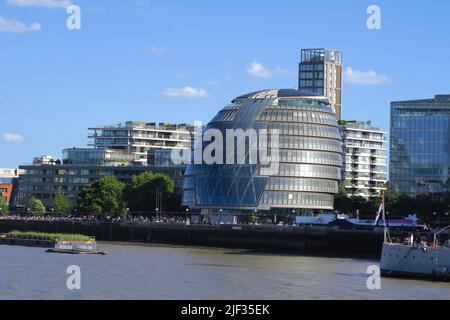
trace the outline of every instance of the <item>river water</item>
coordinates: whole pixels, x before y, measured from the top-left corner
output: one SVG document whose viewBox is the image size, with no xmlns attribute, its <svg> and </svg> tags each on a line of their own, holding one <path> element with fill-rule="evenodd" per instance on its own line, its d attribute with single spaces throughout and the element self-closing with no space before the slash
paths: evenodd
<svg viewBox="0 0 450 320">
<path fill-rule="evenodd" d="M 450 284 L 423 281 L 392 279 L 381 279 L 381 290 L 368 290 L 367 285 L 367 268 L 371 265 L 376 265 L 378 261 L 334 258 L 309 257 L 286 255 L 258 254 L 237 250 L 139 246 L 101 245 L 100 249 L 109 251 L 107 256 L 85 255 L 72 255 L 45 253 L 45 249 L 1 245 L 0 250 L 0 299 L 450 299 Z M 66 272 L 69 265 L 78 265 L 81 271 L 81 290 L 67 290 L 66 281 L 69 276 Z"/>
</svg>

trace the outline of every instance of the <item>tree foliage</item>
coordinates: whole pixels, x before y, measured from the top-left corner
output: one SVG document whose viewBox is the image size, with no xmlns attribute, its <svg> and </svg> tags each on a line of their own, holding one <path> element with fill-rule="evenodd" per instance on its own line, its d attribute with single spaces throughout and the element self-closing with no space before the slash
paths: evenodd
<svg viewBox="0 0 450 320">
<path fill-rule="evenodd" d="M 41 216 L 45 215 L 46 211 L 46 209 L 44 205 L 41 200 L 37 199 L 34 197 L 32 197 L 29 202 L 27 206 L 27 210 L 33 215 L 37 216 Z"/>
<path fill-rule="evenodd" d="M 428 194 L 419 195 L 415 198 L 413 198 L 401 193 L 385 192 L 385 201 L 386 211 L 395 216 L 405 216 L 411 214 L 416 214 L 420 217 L 432 217 L 433 213 L 442 214 L 449 212 L 450 194 L 446 194 L 442 196 L 433 196 Z M 356 213 L 356 210 L 359 210 L 360 214 L 364 216 L 372 216 L 378 211 L 381 201 L 381 196 L 373 198 L 369 200 L 361 197 L 349 197 L 340 189 L 339 193 L 335 198 L 335 210 L 346 213 Z"/>
<path fill-rule="evenodd" d="M 115 177 L 111 176 L 107 176 L 85 187 L 80 193 L 77 200 L 77 208 L 79 213 L 97 216 L 124 216 L 127 214 L 126 205 L 123 199 L 124 184 Z"/>
<path fill-rule="evenodd" d="M 162 208 L 157 208 L 160 210 L 166 210 L 171 211 L 174 207 L 181 206 L 181 196 L 179 191 L 175 190 L 175 186 L 173 181 L 169 176 L 159 173 L 145 172 L 141 174 L 133 177 L 131 184 L 126 187 L 125 196 L 128 206 L 131 211 L 148 212 L 155 211 L 158 204 L 157 203 L 158 192 L 161 199 Z"/>
<path fill-rule="evenodd" d="M 72 206 L 69 200 L 66 195 L 62 192 L 57 192 L 54 199 L 54 207 L 55 213 L 61 214 L 63 215 L 67 215 L 70 213 Z"/>
<path fill-rule="evenodd" d="M 4 216 L 8 215 L 9 212 L 8 205 L 6 198 L 6 197 L 1 194 L 0 195 L 0 210 L 1 210 L 0 214 Z"/>
</svg>

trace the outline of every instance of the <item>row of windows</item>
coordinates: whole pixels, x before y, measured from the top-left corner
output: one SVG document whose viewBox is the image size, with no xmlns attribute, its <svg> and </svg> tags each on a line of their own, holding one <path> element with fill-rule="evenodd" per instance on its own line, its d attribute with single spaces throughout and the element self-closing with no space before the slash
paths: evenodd
<svg viewBox="0 0 450 320">
<path fill-rule="evenodd" d="M 324 64 L 301 64 L 300 66 L 300 70 L 303 71 L 323 71 L 324 69 Z"/>
<path fill-rule="evenodd" d="M 317 207 L 333 209 L 334 199 L 333 195 L 324 194 L 304 193 L 299 193 L 295 192 L 291 193 L 287 192 L 267 191 L 264 193 L 260 204 L 268 206 L 286 206 L 296 208 L 300 208 L 304 207 L 311 208 Z"/>
<path fill-rule="evenodd" d="M 300 86 L 301 88 L 308 87 L 323 87 L 324 83 L 324 81 L 322 80 L 300 80 Z"/>
<path fill-rule="evenodd" d="M 313 192 L 332 193 L 334 194 L 338 192 L 338 182 L 336 181 L 313 179 L 294 178 L 280 177 L 271 177 L 268 185 L 265 190 L 278 191 L 294 191 Z"/>
<path fill-rule="evenodd" d="M 224 108 L 223 110 L 239 110 L 242 104 L 241 102 L 237 101 L 233 101 L 233 102 Z"/>
<path fill-rule="evenodd" d="M 322 152 L 314 151 L 286 150 L 280 150 L 279 155 L 280 162 L 306 163 L 326 165 L 337 166 L 342 166 L 342 160 L 340 155 L 335 153 Z"/>
<path fill-rule="evenodd" d="M 450 106 L 446 105 L 442 105 L 442 106 L 435 105 L 435 106 L 427 108 L 418 109 L 414 108 L 410 108 L 398 107 L 393 108 L 393 115 L 398 116 L 398 115 L 411 116 L 427 116 L 436 115 L 434 116 L 450 115 Z"/>
<path fill-rule="evenodd" d="M 315 138 L 306 138 L 298 136 L 281 136 L 279 140 L 279 145 L 280 149 L 301 149 L 323 151 L 328 151 L 335 152 L 341 154 L 342 152 L 342 146 L 340 141 L 334 140 Z"/>
<path fill-rule="evenodd" d="M 332 126 L 336 126 L 336 117 L 332 114 L 317 112 L 310 112 L 288 111 L 286 110 L 280 111 L 273 109 L 267 109 L 256 119 L 259 121 L 273 121 L 294 122 L 315 123 L 319 124 L 323 124 Z"/>
<path fill-rule="evenodd" d="M 372 159 L 371 157 L 363 156 L 353 156 L 347 155 L 345 159 L 346 162 L 349 163 L 361 163 L 375 165 L 387 165 L 387 159 L 381 158 Z"/>
<path fill-rule="evenodd" d="M 316 79 L 318 78 L 323 79 L 324 77 L 324 72 L 320 71 L 312 71 L 308 72 L 303 72 L 299 75 L 300 79 Z"/>
<path fill-rule="evenodd" d="M 101 176 L 114 175 L 114 171 L 108 171 L 100 170 L 102 171 L 90 170 L 76 170 L 72 169 L 68 170 L 63 169 L 59 170 L 55 170 L 35 169 L 28 169 L 25 171 L 27 176 L 28 175 L 42 175 L 46 176 L 57 175 L 63 176 L 70 175 L 86 175 L 84 176 L 90 175 Z"/>
<path fill-rule="evenodd" d="M 357 171 L 362 170 L 374 172 L 385 172 L 387 171 L 387 167 L 383 166 L 375 166 L 371 165 L 363 164 L 356 165 L 347 163 L 345 167 L 346 170 L 349 171 Z"/>
<path fill-rule="evenodd" d="M 21 179 L 22 184 L 23 183 L 79 183 L 86 184 L 96 179 L 82 178 L 78 177 L 68 178 L 62 178 L 54 177 L 56 178 L 50 177 L 28 177 L 30 178 L 25 178 Z"/>
<path fill-rule="evenodd" d="M 234 120 L 238 112 L 238 110 L 236 109 L 232 109 L 230 110 L 223 110 L 218 113 L 211 121 L 211 123 L 216 122 L 229 122 Z"/>
<path fill-rule="evenodd" d="M 365 134 L 358 132 L 358 133 L 350 131 L 346 132 L 345 133 L 345 137 L 355 138 L 360 139 L 365 139 L 380 140 L 384 141 L 385 140 L 385 136 L 383 134 L 367 133 L 368 134 L 364 133 Z"/>
<path fill-rule="evenodd" d="M 353 172 L 346 172 L 344 177 L 352 180 L 360 179 L 371 180 L 379 180 L 383 181 L 387 180 L 387 173 L 379 173 L 375 174 L 366 172 L 355 172 L 351 171 Z"/>
<path fill-rule="evenodd" d="M 297 177 L 318 178 L 336 180 L 340 180 L 341 176 L 340 168 L 336 167 L 332 167 L 316 165 L 302 164 L 295 164 L 281 163 L 277 166 L 270 166 L 272 167 L 261 166 L 258 173 L 262 176 L 274 176 Z"/>
<path fill-rule="evenodd" d="M 313 136 L 317 137 L 330 138 L 340 140 L 341 138 L 338 128 L 334 127 L 317 125 L 313 124 L 291 123 L 278 123 L 274 123 L 269 125 L 269 129 L 278 129 L 280 134 L 298 135 L 303 136 Z"/>
<path fill-rule="evenodd" d="M 67 186 L 61 186 L 53 185 L 55 186 L 47 185 L 21 185 L 20 188 L 21 191 L 47 191 L 56 192 L 61 191 L 80 192 L 85 187 L 83 186 L 77 186 L 73 185 Z"/>
<path fill-rule="evenodd" d="M 373 142 L 363 141 L 347 140 L 345 143 L 348 148 L 351 147 L 360 147 L 374 149 L 378 149 L 385 148 L 385 146 L 383 142 Z"/>
<path fill-rule="evenodd" d="M 321 112 L 332 113 L 331 107 L 328 103 L 321 100 L 300 100 L 284 99 L 280 99 L 269 108 L 295 109 L 299 109 L 309 111 L 316 111 Z"/>
</svg>

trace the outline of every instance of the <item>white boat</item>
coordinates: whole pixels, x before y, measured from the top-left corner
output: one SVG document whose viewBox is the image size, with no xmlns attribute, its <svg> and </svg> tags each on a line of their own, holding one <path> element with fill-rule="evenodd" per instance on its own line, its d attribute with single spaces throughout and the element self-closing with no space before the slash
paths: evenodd
<svg viewBox="0 0 450 320">
<path fill-rule="evenodd" d="M 317 216 L 296 216 L 296 225 L 327 225 L 333 222 L 338 221 L 347 221 L 356 226 L 374 227 L 379 225 L 382 226 L 384 221 L 380 219 L 370 220 L 363 220 L 358 218 L 354 219 L 345 214 L 321 214 Z M 418 223 L 418 219 L 416 215 L 410 215 L 403 219 L 389 220 L 389 227 L 408 227 L 412 228 L 419 227 Z"/>
<path fill-rule="evenodd" d="M 381 274 L 385 276 L 395 276 L 414 277 L 431 278 L 437 280 L 443 280 L 450 281 L 450 246 L 448 242 L 445 246 L 440 245 L 438 241 L 438 235 L 446 230 L 450 229 L 450 226 L 434 234 L 434 241 L 429 245 L 423 241 L 417 244 L 414 240 L 414 235 L 411 236 L 407 243 L 395 243 L 391 241 L 388 228 L 386 222 L 384 222 L 384 240 L 380 264 Z M 383 221 L 385 221 L 384 198 L 383 200 Z"/>
</svg>

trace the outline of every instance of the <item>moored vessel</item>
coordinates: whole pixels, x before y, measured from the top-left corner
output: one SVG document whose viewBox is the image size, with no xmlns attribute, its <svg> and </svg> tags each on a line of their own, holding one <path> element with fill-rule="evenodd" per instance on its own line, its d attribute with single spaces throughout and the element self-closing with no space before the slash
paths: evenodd
<svg viewBox="0 0 450 320">
<path fill-rule="evenodd" d="M 435 233 L 433 239 L 432 243 L 428 243 L 425 239 L 415 239 L 413 234 L 403 242 L 396 242 L 391 239 L 386 221 L 384 202 L 384 197 L 383 195 L 382 210 L 384 225 L 384 240 L 380 263 L 381 274 L 385 276 L 417 277 L 445 281 L 450 281 L 450 244 L 448 240 L 445 245 L 441 245 L 437 236 L 450 228 L 450 226 Z"/>
</svg>

